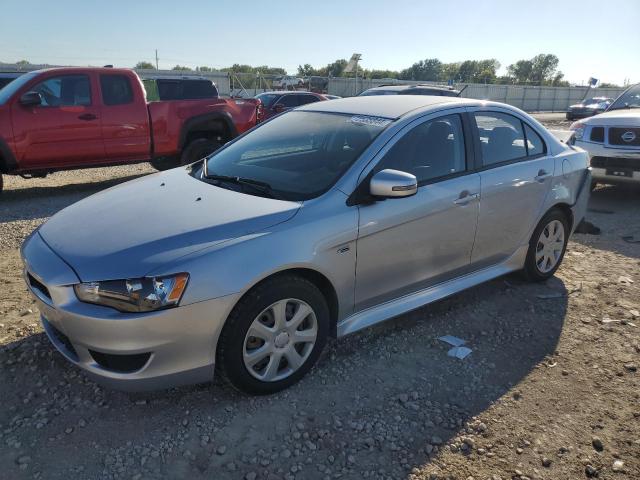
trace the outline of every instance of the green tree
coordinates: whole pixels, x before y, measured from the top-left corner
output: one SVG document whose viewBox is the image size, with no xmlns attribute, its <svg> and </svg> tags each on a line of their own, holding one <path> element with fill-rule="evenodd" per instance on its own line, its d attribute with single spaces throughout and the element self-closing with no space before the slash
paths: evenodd
<svg viewBox="0 0 640 480">
<path fill-rule="evenodd" d="M 557 69 L 559 62 L 558 57 L 552 54 L 539 54 L 529 60 L 520 60 L 513 64 L 508 66 L 507 70 L 509 75 L 513 79 L 514 83 L 540 85 L 555 85 L 563 82 L 563 74 Z"/>
<path fill-rule="evenodd" d="M 192 71 L 192 69 L 190 67 L 178 65 L 175 65 L 172 69 L 172 70 L 177 71 Z"/>
<path fill-rule="evenodd" d="M 211 68 L 207 66 L 199 66 L 201 67 L 196 67 L 196 71 L 201 72 L 209 72 L 213 71 L 212 68 Z"/>
<path fill-rule="evenodd" d="M 30 65 L 30 62 L 24 59 L 17 61 L 15 65 L 24 66 Z"/>
<path fill-rule="evenodd" d="M 134 68 L 136 69 L 145 70 L 150 70 L 155 69 L 155 67 L 152 63 L 145 61 L 139 61 L 135 66 Z"/>
<path fill-rule="evenodd" d="M 443 64 L 439 59 L 435 58 L 421 60 L 415 63 L 410 67 L 400 72 L 399 78 L 409 80 L 433 81 L 437 81 L 441 78 Z"/>
</svg>

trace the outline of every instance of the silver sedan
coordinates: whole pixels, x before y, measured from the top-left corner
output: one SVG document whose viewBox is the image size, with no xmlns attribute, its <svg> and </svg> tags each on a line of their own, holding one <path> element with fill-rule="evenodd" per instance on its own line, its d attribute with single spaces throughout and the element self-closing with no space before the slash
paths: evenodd
<svg viewBox="0 0 640 480">
<path fill-rule="evenodd" d="M 569 236 L 585 214 L 590 182 L 587 153 L 559 142 L 535 120 L 520 110 L 502 104 L 446 97 L 414 96 L 353 97 L 311 104 L 276 117 L 192 165 L 144 177 L 98 193 L 57 213 L 26 240 L 22 248 L 27 284 L 37 300 L 45 330 L 52 343 L 69 360 L 103 383 L 122 389 L 146 389 L 209 381 L 216 371 L 238 389 L 254 394 L 273 393 L 296 383 L 316 362 L 329 336 L 341 337 L 509 272 L 521 271 L 534 282 L 552 277 L 563 258 Z"/>
</svg>

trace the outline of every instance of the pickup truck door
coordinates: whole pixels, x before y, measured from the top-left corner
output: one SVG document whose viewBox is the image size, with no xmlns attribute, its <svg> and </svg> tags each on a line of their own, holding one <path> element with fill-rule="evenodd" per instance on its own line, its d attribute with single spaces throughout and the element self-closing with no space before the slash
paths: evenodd
<svg viewBox="0 0 640 480">
<path fill-rule="evenodd" d="M 12 117 L 17 155 L 20 169 L 57 168 L 85 163 L 89 164 L 104 157 L 104 149 L 100 118 L 101 109 L 96 100 L 96 91 L 95 78 L 87 74 L 68 73 L 70 74 L 53 74 L 36 82 L 19 93 L 12 103 Z M 23 106 L 18 99 L 27 91 L 40 93 L 42 104 L 34 106 Z"/>
<path fill-rule="evenodd" d="M 99 73 L 100 100 L 102 107 L 102 134 L 104 141 L 106 158 L 111 162 L 124 162 L 149 159 L 151 155 L 151 139 L 148 110 L 141 83 L 133 74 L 129 75 L 118 73 Z"/>
</svg>

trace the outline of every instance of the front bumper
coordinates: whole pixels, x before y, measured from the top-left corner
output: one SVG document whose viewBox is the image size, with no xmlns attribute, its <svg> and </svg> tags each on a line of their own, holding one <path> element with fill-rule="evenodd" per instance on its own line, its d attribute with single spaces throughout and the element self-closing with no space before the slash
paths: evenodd
<svg viewBox="0 0 640 480">
<path fill-rule="evenodd" d="M 167 388 L 179 385 L 212 381 L 214 370 L 216 344 L 224 322 L 237 299 L 237 294 L 175 308 L 140 314 L 122 313 L 110 308 L 79 302 L 73 290 L 73 270 L 56 256 L 37 233 L 25 242 L 22 251 L 27 285 L 36 300 L 46 334 L 55 347 L 70 361 L 83 369 L 99 383 L 121 390 L 145 390 Z"/>
<path fill-rule="evenodd" d="M 591 160 L 592 172 L 593 179 L 605 183 L 640 183 L 640 149 L 620 148 L 611 148 L 602 143 L 593 142 L 580 140 L 576 140 L 574 145 L 582 148 L 588 152 Z"/>
</svg>

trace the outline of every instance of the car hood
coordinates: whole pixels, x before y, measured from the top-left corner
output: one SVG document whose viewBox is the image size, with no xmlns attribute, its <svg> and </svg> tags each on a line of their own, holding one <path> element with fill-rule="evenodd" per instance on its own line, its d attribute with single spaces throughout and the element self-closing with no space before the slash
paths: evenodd
<svg viewBox="0 0 640 480">
<path fill-rule="evenodd" d="M 265 198 L 241 193 L 214 186 L 195 179 L 183 167 L 158 174 L 154 174 L 111 188 L 87 198 L 57 213 L 39 229 L 39 233 L 52 250 L 73 268 L 83 282 L 141 277 L 170 261 L 208 247 L 246 235 L 259 232 L 293 217 L 300 207 L 300 203 Z"/>
<path fill-rule="evenodd" d="M 614 126 L 619 126 L 640 127 L 640 109 L 616 109 L 618 110 L 607 111 L 583 121 L 581 122 L 591 125 Z"/>
</svg>

